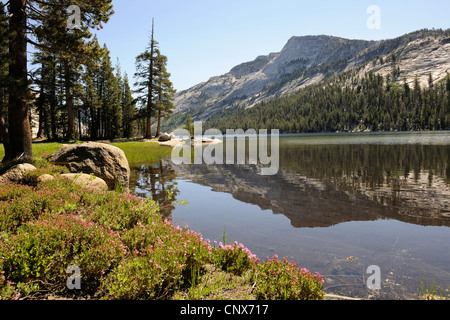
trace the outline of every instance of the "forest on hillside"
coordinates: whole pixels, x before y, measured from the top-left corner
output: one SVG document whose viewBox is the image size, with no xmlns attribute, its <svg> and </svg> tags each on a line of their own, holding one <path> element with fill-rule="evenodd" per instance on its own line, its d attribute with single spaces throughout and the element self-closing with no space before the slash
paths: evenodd
<svg viewBox="0 0 450 320">
<path fill-rule="evenodd" d="M 226 128 L 257 129 L 279 129 L 281 133 L 345 132 L 354 131 L 395 131 L 450 130 L 450 75 L 438 82 L 433 81 L 431 74 L 429 76 L 428 86 L 422 87 L 416 77 L 412 87 L 405 82 L 391 82 L 391 74 L 386 77 L 370 72 L 361 77 L 357 76 L 355 70 L 351 70 L 338 75 L 324 82 L 307 87 L 296 92 L 260 103 L 251 108 L 237 107 L 222 110 L 206 120 L 204 125 L 205 129 L 215 128 L 225 132 Z"/>
</svg>

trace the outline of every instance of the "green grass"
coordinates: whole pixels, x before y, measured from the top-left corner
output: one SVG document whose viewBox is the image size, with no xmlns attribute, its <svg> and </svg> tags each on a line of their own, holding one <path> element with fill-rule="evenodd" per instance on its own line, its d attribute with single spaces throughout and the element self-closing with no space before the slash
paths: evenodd
<svg viewBox="0 0 450 320">
<path fill-rule="evenodd" d="M 420 284 L 419 293 L 419 298 L 425 300 L 449 300 L 450 287 L 449 285 L 446 289 L 443 285 L 438 285 L 434 279 L 431 284 L 432 285 L 427 286 L 425 275 L 424 277 Z"/>
<path fill-rule="evenodd" d="M 42 157 L 44 157 L 50 155 L 54 153 L 60 149 L 62 145 L 61 143 L 34 143 L 33 146 L 33 157 L 37 158 Z M 3 144 L 0 144 L 0 160 L 3 159 L 4 155 L 4 148 Z"/>
<path fill-rule="evenodd" d="M 120 142 L 110 144 L 124 151 L 129 163 L 130 167 L 138 167 L 145 164 L 152 164 L 162 159 L 170 157 L 172 148 L 165 146 L 161 146 L 155 142 Z M 57 151 L 62 147 L 63 143 L 33 143 L 33 158 L 44 158 L 49 156 Z M 0 161 L 4 156 L 4 149 L 3 144 L 0 144 Z"/>
<path fill-rule="evenodd" d="M 122 142 L 118 143 L 112 143 L 111 145 L 115 146 L 123 150 L 128 160 L 130 167 L 138 167 L 144 165 L 152 164 L 162 159 L 170 157 L 172 148 L 165 146 L 161 146 L 156 142 Z"/>
</svg>

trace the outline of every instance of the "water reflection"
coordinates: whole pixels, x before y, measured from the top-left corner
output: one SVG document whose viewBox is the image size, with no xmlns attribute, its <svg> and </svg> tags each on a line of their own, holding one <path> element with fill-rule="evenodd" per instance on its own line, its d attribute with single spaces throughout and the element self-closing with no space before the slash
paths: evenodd
<svg viewBox="0 0 450 320">
<path fill-rule="evenodd" d="M 365 221 L 383 219 L 391 219 L 423 225 L 450 226 L 450 171 L 449 164 L 450 150 L 448 146 L 396 145 L 301 145 L 282 143 L 280 147 L 280 172 L 274 176 L 261 176 L 255 166 L 241 165 L 183 165 L 170 167 L 176 175 L 202 185 L 211 187 L 213 191 L 230 193 L 239 201 L 258 205 L 263 210 L 269 209 L 276 214 L 282 214 L 289 218 L 293 227 L 325 227 L 348 221 Z"/>
<path fill-rule="evenodd" d="M 401 135 L 402 143 L 383 143 L 378 135 L 364 136 L 374 143 L 342 143 L 341 138 L 321 137 L 319 144 L 316 137 L 307 143 L 303 137 L 283 137 L 280 141 L 280 170 L 276 176 L 261 176 L 257 166 L 241 165 L 174 165 L 168 160 L 134 169 L 131 183 L 137 194 L 144 196 L 149 195 L 165 206 L 163 214 L 177 222 L 182 221 L 212 240 L 220 240 L 226 224 L 227 239 L 244 243 L 261 258 L 275 254 L 291 258 L 303 266 L 327 276 L 326 292 L 364 298 L 373 297 L 374 293 L 366 289 L 363 282 L 365 268 L 374 263 L 382 268 L 382 289 L 375 297 L 389 299 L 404 298 L 417 298 L 417 291 L 424 275 L 446 285 L 450 282 L 449 257 L 447 247 L 450 235 L 450 143 L 405 143 L 417 136 L 413 135 Z M 173 201 L 167 198 L 165 190 L 174 190 L 174 199 L 185 199 L 190 202 L 187 207 L 175 208 Z M 357 260 L 347 261 L 348 256 L 356 256 Z"/>
<path fill-rule="evenodd" d="M 359 145 L 353 144 L 307 145 L 291 143 L 282 140 L 280 147 L 280 170 L 276 176 L 261 176 L 256 166 L 242 165 L 173 165 L 170 160 L 162 160 L 155 164 L 133 169 L 132 186 L 137 194 L 143 196 L 149 195 L 161 205 L 161 213 L 166 217 L 170 217 L 178 192 L 176 188 L 177 179 L 183 178 L 198 184 L 211 187 L 213 191 L 231 193 L 236 200 L 257 205 L 263 210 L 270 210 L 275 214 L 284 214 L 294 227 L 301 228 L 326 227 L 349 221 L 368 221 L 382 219 L 392 219 L 421 225 L 450 226 L 450 145 Z M 173 191 L 173 199 L 168 198 L 167 190 Z"/>
<path fill-rule="evenodd" d="M 137 168 L 132 168 L 130 180 L 130 189 L 134 190 L 134 194 L 145 198 L 145 197 L 149 196 L 159 204 L 161 215 L 165 218 L 170 218 L 176 202 L 179 192 L 176 187 L 177 183 L 176 179 L 177 175 L 171 164 L 166 161 L 160 160 L 159 162 L 147 165 L 143 165 Z"/>
</svg>

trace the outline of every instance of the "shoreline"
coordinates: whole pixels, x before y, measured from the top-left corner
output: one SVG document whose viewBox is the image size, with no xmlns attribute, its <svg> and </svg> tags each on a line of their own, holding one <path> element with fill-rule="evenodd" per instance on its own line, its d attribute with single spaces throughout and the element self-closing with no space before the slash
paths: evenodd
<svg viewBox="0 0 450 320">
<path fill-rule="evenodd" d="M 60 177 L 62 168 L 41 163 L 21 184 L 0 184 L 0 192 L 7 201 L 0 219 L 1 234 L 0 259 L 0 298 L 8 300 L 96 300 L 100 299 L 117 300 L 174 300 L 211 300 L 215 299 L 240 300 L 323 300 L 325 296 L 322 286 L 324 279 L 320 274 L 310 272 L 287 260 L 279 260 L 277 256 L 262 262 L 242 244 L 214 244 L 189 228 L 180 228 L 168 220 L 162 220 L 156 202 L 151 199 L 143 200 L 133 194 L 123 193 L 112 190 L 104 191 L 94 190 Z M 68 287 L 66 267 L 75 265 L 81 270 L 82 282 L 82 291 L 74 292 Z M 267 275 L 268 270 L 290 280 L 285 283 Z M 53 179 L 40 182 L 39 178 L 44 174 L 53 175 Z M 95 257 L 95 260 L 78 260 L 78 256 Z M 53 264 L 61 264 L 63 268 L 53 268 Z M 308 282 L 307 289 L 303 287 L 303 280 Z M 162 288 L 158 283 L 166 283 Z"/>
</svg>

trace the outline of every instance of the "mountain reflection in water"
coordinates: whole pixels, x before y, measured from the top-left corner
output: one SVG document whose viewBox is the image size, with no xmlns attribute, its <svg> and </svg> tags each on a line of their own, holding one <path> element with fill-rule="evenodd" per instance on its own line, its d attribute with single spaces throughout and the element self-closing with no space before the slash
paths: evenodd
<svg viewBox="0 0 450 320">
<path fill-rule="evenodd" d="M 152 166 L 144 166 L 135 171 L 132 179 L 136 188 L 135 193 L 142 196 L 149 195 L 163 205 L 163 215 L 169 216 L 174 207 L 167 196 L 166 190 L 175 190 L 173 201 L 179 196 L 176 190 L 177 179 L 182 178 L 204 186 L 211 187 L 213 191 L 231 193 L 236 200 L 257 205 L 263 210 L 270 210 L 275 214 L 284 214 L 291 222 L 292 226 L 299 228 L 325 227 L 349 221 L 368 221 L 382 219 L 394 219 L 405 222 L 423 225 L 450 226 L 450 146 L 439 145 L 295 145 L 281 143 L 280 149 L 280 170 L 276 176 L 263 176 L 258 174 L 255 166 L 243 165 L 173 165 L 170 160 L 164 160 Z"/>
</svg>

